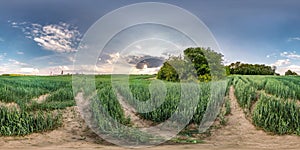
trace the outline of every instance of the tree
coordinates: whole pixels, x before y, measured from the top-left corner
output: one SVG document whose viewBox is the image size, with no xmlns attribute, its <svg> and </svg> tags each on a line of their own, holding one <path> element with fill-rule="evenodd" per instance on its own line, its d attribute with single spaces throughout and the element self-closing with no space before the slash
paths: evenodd
<svg viewBox="0 0 300 150">
<path fill-rule="evenodd" d="M 179 56 L 177 57 L 173 56 L 168 59 L 163 65 L 159 71 L 157 77 L 159 79 L 170 81 L 190 80 L 196 77 L 198 80 L 203 81 L 209 81 L 213 79 L 219 79 L 225 76 L 225 69 L 223 63 L 223 58 L 222 60 L 223 55 L 215 52 L 209 48 L 204 48 L 198 47 L 196 48 L 187 48 L 184 52 L 184 57 Z"/>
<path fill-rule="evenodd" d="M 171 66 L 172 62 L 175 62 L 179 60 L 181 61 L 181 60 L 175 57 L 170 57 L 167 61 L 163 63 L 163 68 L 162 66 L 157 75 L 158 80 L 159 79 L 162 79 L 168 81 L 178 82 L 179 80 L 179 76 L 175 69 L 173 69 L 175 68 Z"/>
<path fill-rule="evenodd" d="M 275 75 L 275 73 L 276 67 L 267 66 L 263 64 L 246 64 L 239 62 L 235 62 L 237 63 L 232 63 L 228 66 L 230 74 L 250 75 Z"/>
<path fill-rule="evenodd" d="M 297 75 L 297 73 L 290 70 L 287 70 L 285 73 L 285 75 Z"/>
</svg>

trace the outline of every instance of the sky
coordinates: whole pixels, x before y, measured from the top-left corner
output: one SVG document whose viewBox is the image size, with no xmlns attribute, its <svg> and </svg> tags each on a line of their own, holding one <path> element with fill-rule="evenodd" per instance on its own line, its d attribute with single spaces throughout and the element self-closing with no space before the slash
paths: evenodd
<svg viewBox="0 0 300 150">
<path fill-rule="evenodd" d="M 136 0 L 88 0 L 84 1 L 80 0 L 47 0 L 43 1 L 37 0 L 2 0 L 0 3 L 0 74 L 11 73 L 34 74 L 39 75 L 60 74 L 62 70 L 66 73 L 73 73 L 73 64 L 76 60 L 76 56 L 79 44 L 85 34 L 94 23 L 106 14 L 119 8 L 127 5 L 148 1 Z M 277 72 L 283 75 L 286 70 L 290 69 L 300 74 L 300 1 L 296 0 L 267 0 L 263 1 L 255 0 L 245 0 L 241 1 L 233 0 L 213 0 L 209 1 L 201 0 L 155 0 L 151 2 L 160 2 L 175 5 L 184 9 L 196 16 L 206 25 L 213 35 L 219 46 L 221 52 L 224 56 L 224 63 L 229 64 L 233 62 L 240 61 L 246 63 L 254 63 L 271 65 L 277 67 Z M 123 68 L 117 65 L 122 60 L 126 62 L 131 73 L 148 73 L 157 71 L 162 63 L 168 55 L 182 51 L 185 46 L 193 43 L 179 32 L 168 27 L 153 25 L 141 25 L 136 27 L 128 28 L 112 38 L 99 57 L 96 67 L 92 68 L 99 73 L 109 73 L 114 72 L 114 68 Z M 160 40 L 142 37 L 156 32 L 155 36 L 162 36 L 173 41 L 180 41 L 179 46 L 166 40 Z M 174 17 L 174 21 L 182 19 Z"/>
</svg>

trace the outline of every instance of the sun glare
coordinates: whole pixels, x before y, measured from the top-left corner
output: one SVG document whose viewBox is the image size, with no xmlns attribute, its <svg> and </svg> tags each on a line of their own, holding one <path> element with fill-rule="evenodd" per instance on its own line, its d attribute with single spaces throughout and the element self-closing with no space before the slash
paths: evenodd
<svg viewBox="0 0 300 150">
<path fill-rule="evenodd" d="M 147 64 L 144 64 L 143 69 L 147 69 L 148 68 Z"/>
</svg>

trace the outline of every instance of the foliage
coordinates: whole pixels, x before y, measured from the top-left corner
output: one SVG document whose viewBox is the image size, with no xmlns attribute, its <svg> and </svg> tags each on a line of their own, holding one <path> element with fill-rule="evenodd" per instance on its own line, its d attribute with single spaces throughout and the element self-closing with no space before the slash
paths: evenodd
<svg viewBox="0 0 300 150">
<path fill-rule="evenodd" d="M 71 78 L 63 76 L 51 77 L 23 76 L 13 76 L 0 76 L 0 101 L 3 103 L 15 103 L 18 107 L 8 108 L 4 106 L 0 107 L 0 113 L 1 118 L 0 125 L 0 135 L 22 135 L 29 134 L 35 132 L 40 132 L 54 129 L 60 126 L 62 121 L 61 114 L 54 113 L 53 111 L 48 111 L 46 110 L 63 109 L 69 106 L 74 106 L 75 102 L 73 97 L 71 85 Z M 45 102 L 41 103 L 37 103 L 34 99 L 40 96 L 46 94 L 50 95 Z"/>
<path fill-rule="evenodd" d="M 246 80 L 237 80 L 234 85 L 235 91 L 235 93 L 234 93 L 238 100 L 238 102 L 242 108 L 247 108 L 245 109 L 250 110 L 252 104 L 256 99 L 256 89 Z"/>
<path fill-rule="evenodd" d="M 290 70 L 287 70 L 285 73 L 285 75 L 299 75 L 297 73 Z"/>
<path fill-rule="evenodd" d="M 8 136 L 15 135 L 24 135 L 29 134 L 34 132 L 38 132 L 50 130 L 54 129 L 58 127 L 62 124 L 61 119 L 61 114 L 54 115 L 51 113 L 45 113 L 40 111 L 32 113 L 27 112 L 23 111 L 20 112 L 16 110 L 10 110 L 4 107 L 0 107 L 0 117 L 1 115 L 0 124 L 0 135 Z"/>
<path fill-rule="evenodd" d="M 184 57 L 178 56 L 179 57 L 174 56 L 170 57 L 163 65 L 159 71 L 157 77 L 159 79 L 165 80 L 168 81 L 173 81 L 177 82 L 181 80 L 193 80 L 193 78 L 197 79 L 201 81 L 210 81 L 213 79 L 222 79 L 225 75 L 225 69 L 223 65 L 223 58 L 222 60 L 223 55 L 214 51 L 209 48 L 206 48 L 198 47 L 196 48 L 187 48 L 184 52 Z"/>
<path fill-rule="evenodd" d="M 228 66 L 229 68 L 230 74 L 248 75 L 274 75 L 275 73 L 276 67 L 267 66 L 263 64 L 246 64 L 239 62 L 235 62 L 237 63 L 232 63 Z"/>
<path fill-rule="evenodd" d="M 254 124 L 265 129 L 265 130 L 273 132 L 279 134 L 286 134 L 295 133 L 299 134 L 300 132 L 300 108 L 296 104 L 294 101 L 290 101 L 279 99 L 275 97 L 271 96 L 267 96 L 266 94 L 261 94 L 261 95 L 255 108 L 253 114 L 253 120 Z"/>
<path fill-rule="evenodd" d="M 230 99 L 227 97 L 226 96 L 225 103 L 225 111 L 224 115 L 228 115 L 231 114 L 231 106 Z"/>
<path fill-rule="evenodd" d="M 300 78 L 296 76 L 231 76 L 233 79 L 231 83 L 235 86 L 235 94 L 241 107 L 246 108 L 252 117 L 252 120 L 255 125 L 264 129 L 264 130 L 278 134 L 290 134 L 294 133 L 300 135 L 300 110 L 299 101 L 300 96 L 299 92 L 300 86 L 294 83 L 300 82 Z"/>
<path fill-rule="evenodd" d="M 171 65 L 175 63 L 180 64 L 182 64 L 182 66 L 186 63 L 178 57 L 170 57 L 165 63 L 164 61 L 163 68 L 162 66 L 157 75 L 158 80 L 159 79 L 162 79 L 168 81 L 178 82 L 180 79 L 179 80 L 179 75 L 180 74 L 176 73 L 180 71 L 176 71 L 174 67 Z M 181 68 L 183 67 L 179 68 L 179 69 L 183 69 Z M 178 65 L 177 68 L 179 67 Z"/>
</svg>

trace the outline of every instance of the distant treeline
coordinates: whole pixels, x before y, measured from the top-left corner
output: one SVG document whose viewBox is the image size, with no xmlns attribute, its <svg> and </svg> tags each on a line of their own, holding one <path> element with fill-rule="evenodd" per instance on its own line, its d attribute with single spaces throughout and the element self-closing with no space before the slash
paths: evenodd
<svg viewBox="0 0 300 150">
<path fill-rule="evenodd" d="M 244 63 L 246 64 L 239 62 L 235 62 L 237 63 L 232 63 L 228 66 L 226 66 L 227 73 L 233 74 L 246 75 L 280 75 L 276 73 L 275 74 L 276 67 L 274 66 L 267 66 L 263 64 L 250 64 Z"/>
</svg>

